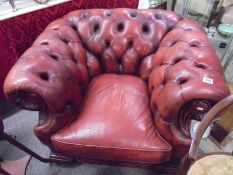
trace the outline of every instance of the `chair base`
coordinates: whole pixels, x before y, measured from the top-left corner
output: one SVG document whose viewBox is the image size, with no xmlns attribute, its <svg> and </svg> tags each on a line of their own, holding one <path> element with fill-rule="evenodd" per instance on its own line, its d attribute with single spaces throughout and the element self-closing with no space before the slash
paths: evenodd
<svg viewBox="0 0 233 175">
<path fill-rule="evenodd" d="M 180 160 L 173 161 L 166 163 L 156 164 L 152 165 L 146 164 L 145 165 L 137 163 L 132 163 L 132 164 L 121 162 L 122 163 L 111 161 L 103 160 L 85 159 L 80 159 L 67 155 L 61 153 L 55 152 L 52 151 L 50 154 L 50 158 L 49 156 L 50 163 L 55 163 L 65 165 L 72 164 L 74 163 L 79 165 L 87 163 L 91 164 L 108 165 L 112 166 L 129 167 L 138 167 L 147 169 L 151 169 L 157 173 L 160 174 L 170 174 L 174 175 L 177 174 L 179 168 L 180 162 Z"/>
<path fill-rule="evenodd" d="M 70 164 L 75 162 L 75 161 L 74 157 L 66 155 L 56 152 L 51 151 L 49 159 L 51 163 L 64 164 Z"/>
<path fill-rule="evenodd" d="M 179 167 L 179 162 L 171 162 L 167 163 L 158 165 L 156 165 L 152 168 L 154 169 L 156 173 L 161 174 L 170 174 L 174 175 L 177 174 Z"/>
</svg>

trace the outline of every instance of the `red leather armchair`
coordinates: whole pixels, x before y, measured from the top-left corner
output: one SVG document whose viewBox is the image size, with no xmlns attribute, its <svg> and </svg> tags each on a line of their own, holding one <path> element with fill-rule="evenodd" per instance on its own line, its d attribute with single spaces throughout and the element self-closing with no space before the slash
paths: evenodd
<svg viewBox="0 0 233 175">
<path fill-rule="evenodd" d="M 213 105 L 230 94 L 224 76 L 220 63 L 208 39 L 200 26 L 194 21 L 186 19 L 174 12 L 159 10 L 108 9 L 77 10 L 49 24 L 32 45 L 21 57 L 13 67 L 5 80 L 4 91 L 7 97 L 16 105 L 25 109 L 39 111 L 39 121 L 34 130 L 36 135 L 41 142 L 49 146 L 52 152 L 50 156 L 51 162 L 68 162 L 73 160 L 97 162 L 107 161 L 111 163 L 124 164 L 156 165 L 182 159 L 187 152 L 191 144 L 190 129 L 190 120 L 201 120 Z"/>
</svg>

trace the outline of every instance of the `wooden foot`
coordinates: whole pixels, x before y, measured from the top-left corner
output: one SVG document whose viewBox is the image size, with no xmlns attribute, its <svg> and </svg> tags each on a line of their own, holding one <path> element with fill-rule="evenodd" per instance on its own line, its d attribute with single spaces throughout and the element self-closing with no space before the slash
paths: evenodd
<svg viewBox="0 0 233 175">
<path fill-rule="evenodd" d="M 49 159 L 51 160 L 49 161 L 55 163 L 60 164 L 70 164 L 74 162 L 75 161 L 74 157 L 70 156 L 55 152 L 51 152 L 50 155 Z"/>
<path fill-rule="evenodd" d="M 1 162 L 1 168 L 7 172 L 12 175 L 25 175 L 26 173 L 26 169 L 29 162 L 31 158 L 32 157 L 28 155 L 28 156 L 25 157 L 21 159 L 14 161 L 5 161 Z"/>
<path fill-rule="evenodd" d="M 171 175 L 169 174 L 175 175 L 178 171 L 179 167 L 179 163 L 175 164 L 176 163 L 166 163 L 168 164 L 164 164 L 158 165 L 152 168 L 154 169 L 156 173 L 163 174 L 167 174 Z"/>
</svg>

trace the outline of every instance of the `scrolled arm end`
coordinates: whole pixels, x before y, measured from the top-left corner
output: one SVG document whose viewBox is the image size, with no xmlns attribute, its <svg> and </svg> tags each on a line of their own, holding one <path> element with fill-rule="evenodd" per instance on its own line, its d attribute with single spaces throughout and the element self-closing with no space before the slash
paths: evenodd
<svg viewBox="0 0 233 175">
<path fill-rule="evenodd" d="M 10 71 L 7 76 L 4 83 L 4 91 L 7 97 L 12 103 L 21 108 L 34 111 L 39 111 L 39 121 L 34 130 L 37 136 L 43 144 L 50 145 L 50 136 L 65 126 L 69 122 L 75 111 L 78 107 L 82 99 L 82 95 L 80 86 L 79 82 L 72 79 L 72 75 L 70 71 L 64 66 L 60 64 L 56 64 L 53 60 L 47 60 L 33 59 L 27 58 L 29 59 L 23 59 L 18 61 Z"/>
</svg>

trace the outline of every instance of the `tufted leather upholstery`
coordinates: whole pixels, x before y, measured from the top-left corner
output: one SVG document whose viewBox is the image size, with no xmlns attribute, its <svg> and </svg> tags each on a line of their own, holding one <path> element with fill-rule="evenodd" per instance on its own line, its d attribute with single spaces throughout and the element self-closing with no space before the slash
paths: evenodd
<svg viewBox="0 0 233 175">
<path fill-rule="evenodd" d="M 191 142 L 189 133 L 190 119 L 201 120 L 205 113 L 217 102 L 229 94 L 229 92 L 220 63 L 208 39 L 198 24 L 194 21 L 186 19 L 173 12 L 160 10 L 106 9 L 94 9 L 92 10 L 81 10 L 72 12 L 48 25 L 47 27 L 23 55 L 10 71 L 5 81 L 4 90 L 9 99 L 22 108 L 40 111 L 40 121 L 35 128 L 35 133 L 41 141 L 51 147 L 51 136 L 65 126 L 72 118 L 77 110 L 81 108 L 80 104 L 86 92 L 87 86 L 92 78 L 104 73 L 126 74 L 138 76 L 148 84 L 150 99 L 150 108 L 152 112 L 157 131 L 167 142 L 171 144 L 174 157 L 182 157 L 188 149 Z"/>
</svg>

